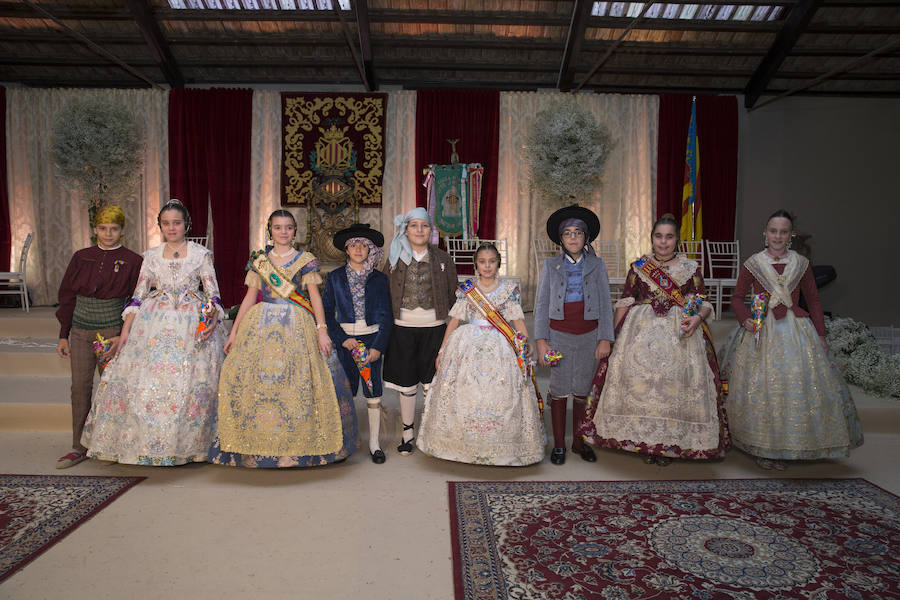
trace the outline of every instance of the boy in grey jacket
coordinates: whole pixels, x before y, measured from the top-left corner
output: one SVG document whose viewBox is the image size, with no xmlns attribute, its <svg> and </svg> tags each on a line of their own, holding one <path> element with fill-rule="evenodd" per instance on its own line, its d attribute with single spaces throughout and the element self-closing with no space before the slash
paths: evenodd
<svg viewBox="0 0 900 600">
<path fill-rule="evenodd" d="M 565 460 L 565 430 L 568 395 L 573 395 L 573 435 L 585 414 L 585 405 L 598 359 L 609 356 L 613 339 L 613 318 L 607 270 L 604 261 L 595 255 L 590 244 L 598 235 L 600 226 L 597 216 L 587 208 L 572 205 L 556 211 L 548 219 L 546 229 L 551 240 L 563 247 L 562 255 L 545 261 L 540 278 L 535 308 L 535 334 L 539 364 L 546 365 L 545 355 L 551 348 L 563 354 L 559 363 L 551 369 L 550 394 L 554 444 L 550 459 L 553 464 L 563 464 Z M 586 461 L 594 462 L 596 457 L 592 449 L 575 435 L 571 449 Z"/>
</svg>

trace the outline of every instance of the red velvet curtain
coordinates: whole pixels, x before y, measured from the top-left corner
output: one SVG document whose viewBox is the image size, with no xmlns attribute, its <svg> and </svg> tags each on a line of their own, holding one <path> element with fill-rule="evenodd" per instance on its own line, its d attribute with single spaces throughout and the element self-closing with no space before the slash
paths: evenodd
<svg viewBox="0 0 900 600">
<path fill-rule="evenodd" d="M 250 151 L 252 116 L 252 90 L 228 89 L 174 89 L 170 91 L 169 124 L 170 191 L 172 196 L 180 199 L 190 211 L 193 223 L 192 232 L 196 235 L 206 235 L 208 206 L 210 207 L 214 224 L 214 260 L 223 303 L 226 307 L 235 304 L 244 296 L 244 269 L 249 251 L 250 178 Z"/>
<path fill-rule="evenodd" d="M 499 90 L 462 90 L 441 89 L 437 90 L 419 90 L 417 94 L 416 134 L 416 150 L 417 206 L 427 206 L 425 189 L 421 184 L 423 170 L 430 164 L 450 164 L 451 147 L 446 139 L 459 139 L 456 148 L 461 162 L 482 164 L 484 168 L 481 205 L 479 211 L 479 225 L 477 233 L 480 238 L 493 239 L 496 231 L 497 186 L 499 139 Z"/>
<path fill-rule="evenodd" d="M 8 191 L 6 155 L 6 87 L 0 86 L 0 125 L 0 271 L 11 271 L 11 218 Z"/>
<path fill-rule="evenodd" d="M 735 239 L 735 225 L 738 152 L 738 109 L 737 98 L 733 96 L 697 96 L 697 121 L 700 164 L 700 193 L 703 223 L 703 238 L 715 241 L 730 241 Z M 690 121 L 692 96 L 679 94 L 661 94 L 659 109 L 657 181 L 657 217 L 669 212 L 680 220 L 681 215 L 687 133 Z"/>
</svg>

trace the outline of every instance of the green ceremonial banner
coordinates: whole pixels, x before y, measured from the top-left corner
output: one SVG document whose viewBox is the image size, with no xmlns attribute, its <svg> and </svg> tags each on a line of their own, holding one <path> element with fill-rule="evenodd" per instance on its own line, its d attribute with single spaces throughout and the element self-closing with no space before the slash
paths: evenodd
<svg viewBox="0 0 900 600">
<path fill-rule="evenodd" d="M 454 164 L 452 165 L 433 165 L 434 207 L 434 220 L 437 227 L 443 235 L 455 236 L 463 234 L 472 217 L 468 214 L 470 209 L 466 195 L 467 189 L 466 170 L 464 164 Z"/>
</svg>

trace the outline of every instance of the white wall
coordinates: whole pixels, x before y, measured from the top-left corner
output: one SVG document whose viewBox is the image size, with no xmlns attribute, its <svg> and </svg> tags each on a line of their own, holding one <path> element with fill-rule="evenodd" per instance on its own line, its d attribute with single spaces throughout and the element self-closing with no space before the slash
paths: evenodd
<svg viewBox="0 0 900 600">
<path fill-rule="evenodd" d="M 813 263 L 834 265 L 839 278 L 820 292 L 824 310 L 863 321 L 870 326 L 900 325 L 900 302 L 900 189 L 897 178 L 900 173 L 900 99 L 867 99 L 791 97 L 749 113 L 741 108 L 737 213 L 736 232 L 741 241 L 743 258 L 761 249 L 765 219 L 778 208 L 785 208 L 797 216 L 796 230 L 812 234 Z"/>
</svg>

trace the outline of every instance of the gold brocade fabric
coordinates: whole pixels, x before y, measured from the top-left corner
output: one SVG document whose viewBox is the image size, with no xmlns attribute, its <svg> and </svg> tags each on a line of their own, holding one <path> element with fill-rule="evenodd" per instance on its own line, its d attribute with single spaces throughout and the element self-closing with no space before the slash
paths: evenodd
<svg viewBox="0 0 900 600">
<path fill-rule="evenodd" d="M 385 156 L 386 94 L 322 93 L 284 93 L 282 95 L 282 205 L 304 206 L 308 199 L 323 190 L 319 189 L 324 180 L 326 193 L 320 195 L 338 202 L 351 191 L 363 206 L 381 206 Z"/>
<path fill-rule="evenodd" d="M 222 451 L 265 456 L 293 456 L 322 455 L 338 452 L 342 446 L 342 426 L 339 407 L 328 365 L 319 352 L 315 320 L 305 311 L 275 296 L 265 287 L 264 301 L 256 304 L 246 314 L 238 332 L 235 343 L 223 366 L 219 386 L 219 443 Z M 283 269 L 296 282 L 298 270 L 307 262 L 301 258 Z M 307 273 L 304 279 L 317 273 Z"/>
<path fill-rule="evenodd" d="M 766 315 L 757 347 L 752 333 L 740 327 L 735 331 L 721 356 L 722 376 L 729 380 L 729 393 L 726 404 L 734 445 L 755 456 L 773 459 L 811 459 L 844 457 L 864 440 L 856 409 L 849 391 L 831 357 L 827 355 L 810 319 L 797 317 L 789 310 L 783 319 L 775 319 L 771 312 Z"/>
</svg>

